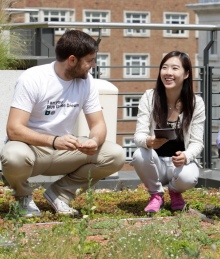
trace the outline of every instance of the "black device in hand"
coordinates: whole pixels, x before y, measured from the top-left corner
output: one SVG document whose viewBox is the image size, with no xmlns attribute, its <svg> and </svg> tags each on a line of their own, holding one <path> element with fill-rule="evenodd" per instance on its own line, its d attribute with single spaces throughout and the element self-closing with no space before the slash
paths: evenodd
<svg viewBox="0 0 220 259">
<path fill-rule="evenodd" d="M 176 129 L 170 128 L 164 128 L 162 129 L 155 129 L 154 131 L 156 138 L 165 138 L 171 140 L 175 140 L 177 137 L 175 130 Z"/>
</svg>

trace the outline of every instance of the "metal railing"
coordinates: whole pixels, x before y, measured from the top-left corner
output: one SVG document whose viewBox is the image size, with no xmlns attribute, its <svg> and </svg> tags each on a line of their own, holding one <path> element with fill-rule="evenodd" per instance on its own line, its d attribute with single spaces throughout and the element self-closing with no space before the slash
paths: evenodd
<svg viewBox="0 0 220 259">
<path fill-rule="evenodd" d="M 204 151 L 202 155 L 202 163 L 205 168 L 212 168 L 213 163 L 212 158 L 211 150 L 212 150 L 212 119 L 212 87 L 213 79 L 212 75 L 213 67 L 209 67 L 209 51 L 214 41 L 214 37 L 217 31 L 220 31 L 220 25 L 211 25 L 185 24 L 181 25 L 177 24 L 171 24 L 151 23 L 147 24 L 127 23 L 99 23 L 71 22 L 46 22 L 42 23 L 35 22 L 31 23 L 2 24 L 1 23 L 0 30 L 9 29 L 52 28 L 94 28 L 98 29 L 98 42 L 100 42 L 102 38 L 102 29 L 137 29 L 160 30 L 176 30 L 211 31 L 211 39 L 203 51 L 204 57 L 203 67 L 201 67 L 200 72 L 200 76 L 199 80 L 201 85 L 200 90 L 206 106 L 205 136 L 204 141 L 205 146 Z M 112 82 L 121 81 L 139 81 L 154 80 L 152 79 L 108 79 Z M 95 69 L 95 77 L 100 78 L 99 72 Z M 126 108 L 122 106 L 118 108 Z"/>
<path fill-rule="evenodd" d="M 220 0 L 199 0 L 199 3 L 219 3 L 220 1 Z"/>
<path fill-rule="evenodd" d="M 205 67 L 203 66 L 195 66 L 192 68 L 200 70 L 199 71 L 198 73 L 199 77 L 197 78 L 193 78 L 193 82 L 195 82 L 198 84 L 197 87 L 197 91 L 194 93 L 203 97 L 204 100 L 205 76 Z M 155 82 L 156 84 L 156 78 L 152 79 L 153 78 L 138 79 L 140 78 L 133 78 L 132 80 L 129 78 L 124 78 L 122 79 L 108 79 L 108 81 L 113 82 L 143 82 Z M 119 92 L 118 95 L 121 96 L 127 96 L 125 95 L 134 96 L 142 96 L 144 92 Z M 205 149 L 204 149 L 200 157 L 198 157 L 202 166 L 206 167 L 205 166 L 207 163 L 205 156 Z M 134 135 L 134 131 L 129 131 L 131 132 L 126 131 L 128 132 L 117 132 L 117 136 L 132 136 Z M 124 117 L 116 119 L 119 122 L 134 122 L 134 118 L 129 119 L 127 118 L 122 118 Z M 138 105 L 132 106 L 120 105 L 122 106 L 118 106 L 118 109 L 127 109 L 138 108 Z M 145 68 L 150 69 L 154 68 L 158 70 L 160 66 L 145 66 Z M 101 68 L 111 68 L 111 66 L 99 66 L 97 70 L 97 71 L 101 72 Z M 129 146 L 125 146 L 121 145 L 126 149 L 131 149 L 135 148 L 135 145 L 128 147 Z M 96 75 L 98 79 L 102 76 L 98 72 Z M 213 162 L 212 161 L 213 157 L 210 157 L 211 161 L 210 163 L 212 166 Z M 124 68 L 127 66 L 120 66 L 117 68 Z M 130 162 L 130 159 L 126 159 L 126 162 Z M 214 132 L 210 131 L 209 133 L 210 135 Z M 209 131 L 210 129 L 212 127 L 209 127 Z M 130 66 L 133 67 L 137 67 L 135 66 Z M 210 168 L 212 167 L 208 167 L 206 168 Z M 217 158 L 216 156 L 215 159 Z"/>
</svg>

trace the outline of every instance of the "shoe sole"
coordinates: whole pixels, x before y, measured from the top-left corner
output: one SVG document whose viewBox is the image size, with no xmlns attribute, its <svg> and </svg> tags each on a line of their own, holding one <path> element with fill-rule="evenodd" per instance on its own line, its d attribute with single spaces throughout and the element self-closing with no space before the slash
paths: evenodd
<svg viewBox="0 0 220 259">
<path fill-rule="evenodd" d="M 41 217 L 41 213 L 37 214 L 36 213 L 33 213 L 29 214 L 21 214 L 22 217 L 28 217 L 26 218 L 37 217 Z"/>
<path fill-rule="evenodd" d="M 149 214 L 147 213 L 158 213 L 162 208 L 163 210 L 163 206 L 161 207 L 159 207 L 161 208 L 157 211 L 150 210 L 146 211 L 144 209 L 145 213 Z"/>
<path fill-rule="evenodd" d="M 178 207 L 180 208 L 176 207 L 177 208 L 171 208 L 172 211 L 182 211 L 186 209 L 187 205 L 186 203 L 182 208 Z"/>
<path fill-rule="evenodd" d="M 147 210 L 147 212 L 144 208 L 145 213 L 148 213 L 146 214 L 151 213 L 156 213 L 160 211 L 160 210 L 164 208 L 164 201 L 163 203 L 160 207 L 158 211 L 151 210 Z"/>
<path fill-rule="evenodd" d="M 49 205 L 51 205 L 55 211 L 59 214 L 70 215 L 76 215 L 79 213 L 75 212 L 62 212 L 58 211 L 57 207 L 55 206 L 52 200 L 49 195 L 48 195 L 45 191 L 43 195 L 44 197 L 47 201 Z"/>
</svg>

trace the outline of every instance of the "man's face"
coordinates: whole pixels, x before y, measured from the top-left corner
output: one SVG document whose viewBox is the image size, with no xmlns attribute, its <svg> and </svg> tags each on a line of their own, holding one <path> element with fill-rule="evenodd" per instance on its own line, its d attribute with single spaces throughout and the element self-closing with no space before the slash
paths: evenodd
<svg viewBox="0 0 220 259">
<path fill-rule="evenodd" d="M 77 78 L 86 79 L 91 68 L 94 67 L 95 67 L 95 61 L 96 53 L 92 54 L 89 54 L 79 60 L 76 59 L 76 61 L 74 66 L 68 68 L 65 73 L 68 78 L 72 79 Z"/>
</svg>

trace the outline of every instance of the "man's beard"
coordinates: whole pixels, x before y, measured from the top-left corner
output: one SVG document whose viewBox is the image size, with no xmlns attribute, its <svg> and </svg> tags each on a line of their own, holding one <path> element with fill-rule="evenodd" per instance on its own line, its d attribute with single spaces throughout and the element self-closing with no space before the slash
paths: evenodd
<svg viewBox="0 0 220 259">
<path fill-rule="evenodd" d="M 88 75 L 88 72 L 83 71 L 79 63 L 73 68 L 67 69 L 65 72 L 65 76 L 71 80 L 72 79 L 76 78 L 87 79 Z"/>
</svg>

